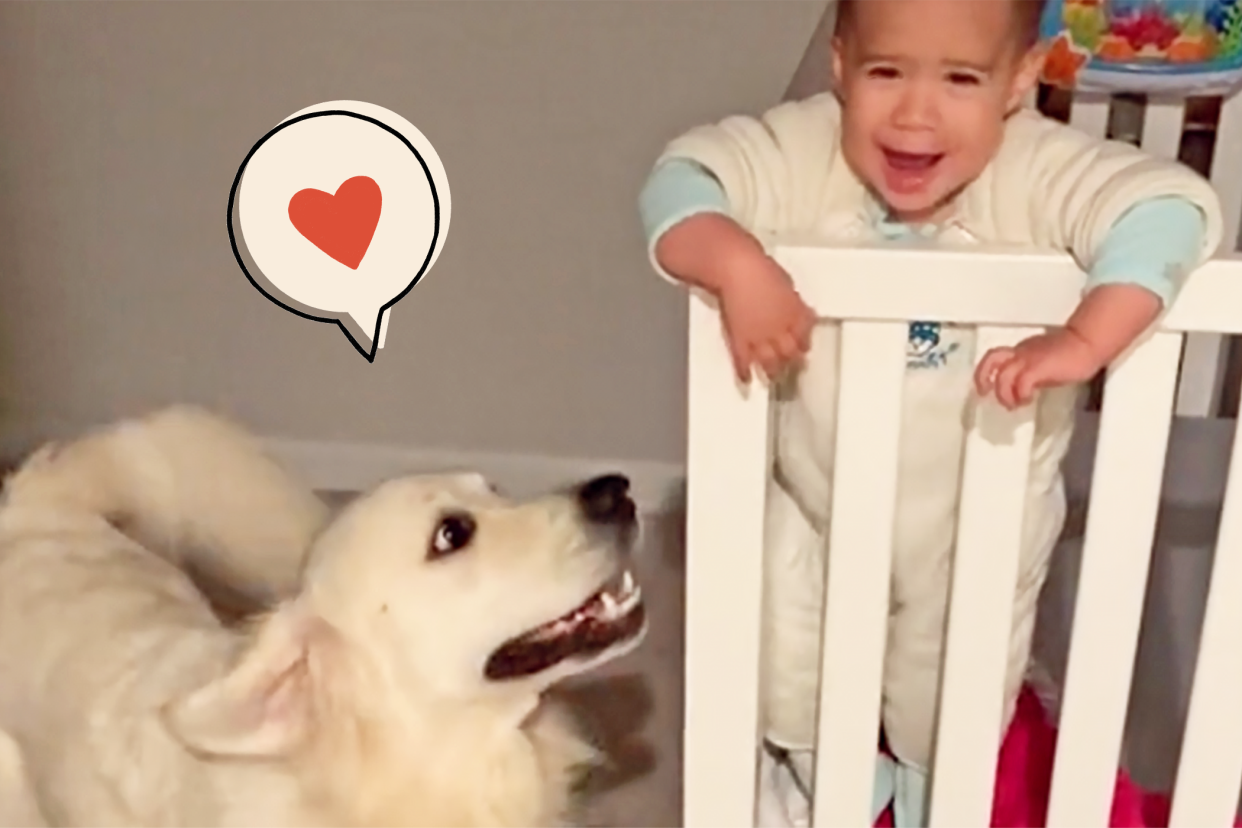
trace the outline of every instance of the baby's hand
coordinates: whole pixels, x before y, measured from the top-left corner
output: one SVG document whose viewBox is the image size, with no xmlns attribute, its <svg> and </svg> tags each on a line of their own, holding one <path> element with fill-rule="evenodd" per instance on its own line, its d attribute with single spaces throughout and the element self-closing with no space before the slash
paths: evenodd
<svg viewBox="0 0 1242 828">
<path fill-rule="evenodd" d="M 796 291 L 789 275 L 769 257 L 762 255 L 756 257 L 723 285 L 719 298 L 724 332 L 738 378 L 744 383 L 750 381 L 751 365 L 757 363 L 772 380 L 789 365 L 799 362 L 809 349 L 811 332 L 816 320 L 815 314 Z"/>
<path fill-rule="evenodd" d="M 994 391 L 997 401 L 1005 408 L 1011 410 L 1031 403 L 1036 391 L 1045 388 L 1085 382 L 1093 378 L 1104 366 L 1097 350 L 1079 335 L 1068 329 L 1060 329 L 1028 338 L 1013 347 L 991 349 L 980 361 L 975 371 L 975 382 L 979 395 L 986 396 Z"/>
<path fill-rule="evenodd" d="M 799 360 L 809 349 L 815 315 L 794 289 L 791 277 L 767 254 L 758 240 L 730 217 L 712 213 L 705 213 L 688 218 L 669 229 L 655 246 L 656 261 L 668 272 L 684 282 L 704 288 L 715 296 L 719 303 L 724 334 L 737 377 L 744 383 L 750 380 L 752 364 L 758 363 L 770 378 L 774 378 L 788 365 Z"/>
</svg>

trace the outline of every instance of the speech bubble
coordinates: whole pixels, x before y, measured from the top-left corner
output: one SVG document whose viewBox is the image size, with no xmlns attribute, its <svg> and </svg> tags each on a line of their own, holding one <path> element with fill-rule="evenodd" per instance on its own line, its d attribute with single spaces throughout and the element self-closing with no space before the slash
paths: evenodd
<svg viewBox="0 0 1242 828">
<path fill-rule="evenodd" d="M 284 120 L 255 143 L 238 169 L 228 200 L 228 236 L 237 262 L 255 288 L 278 306 L 306 319 L 337 324 L 355 349 L 371 363 L 386 337 L 389 312 L 429 271 L 444 246 L 450 218 L 449 184 L 441 160 L 429 140 L 406 119 L 382 107 L 359 101 L 333 101 L 302 109 Z"/>
</svg>

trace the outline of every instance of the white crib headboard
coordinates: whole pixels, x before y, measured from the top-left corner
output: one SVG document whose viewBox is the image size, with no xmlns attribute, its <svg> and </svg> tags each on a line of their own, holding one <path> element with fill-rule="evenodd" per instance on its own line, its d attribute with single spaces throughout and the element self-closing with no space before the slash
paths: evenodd
<svg viewBox="0 0 1242 828">
<path fill-rule="evenodd" d="M 930 318 L 979 326 L 980 348 L 1019 340 L 1034 328 L 1063 323 L 1078 301 L 1083 275 L 1068 257 L 1033 253 L 839 248 L 789 241 L 776 252 L 809 302 L 843 323 L 835 475 L 848 484 L 835 486 L 825 625 L 814 825 L 861 826 L 869 820 L 887 614 L 901 388 L 908 320 Z M 1107 378 L 1072 635 L 1048 825 L 1107 825 L 1130 684 L 1184 337 L 1242 333 L 1242 257 L 1216 260 L 1194 274 L 1158 329 L 1118 361 Z M 713 305 L 700 296 L 691 301 L 688 480 L 684 825 L 707 827 L 752 825 L 755 785 L 764 499 L 770 468 L 770 405 L 764 385 L 736 386 Z M 1001 723 L 1001 690 L 1032 426 L 1030 409 L 1012 414 L 986 403 L 968 437 L 930 807 L 932 826 L 988 825 Z M 1242 681 L 1242 505 L 1242 462 L 1232 467 L 1172 813 L 1174 826 L 1231 825 L 1242 776 L 1242 720 L 1235 695 Z"/>
</svg>

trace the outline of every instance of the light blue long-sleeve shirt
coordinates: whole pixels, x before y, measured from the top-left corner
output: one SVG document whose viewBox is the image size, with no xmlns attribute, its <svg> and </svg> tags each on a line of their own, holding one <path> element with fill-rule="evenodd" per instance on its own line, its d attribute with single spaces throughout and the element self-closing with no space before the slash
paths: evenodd
<svg viewBox="0 0 1242 828">
<path fill-rule="evenodd" d="M 1087 273 L 1086 289 L 1108 284 L 1133 284 L 1144 288 L 1157 295 L 1166 308 L 1174 299 L 1185 274 L 1197 264 L 1206 228 L 1205 219 L 1200 209 L 1188 200 L 1178 197 L 1161 197 L 1139 202 L 1120 217 L 1102 243 Z M 697 163 L 682 159 L 670 159 L 653 170 L 642 190 L 639 201 L 640 214 L 650 250 L 671 227 L 689 217 L 701 213 L 730 214 L 727 197 L 713 175 Z M 885 237 L 894 238 L 915 233 L 914 229 L 886 221 L 879 229 Z"/>
</svg>

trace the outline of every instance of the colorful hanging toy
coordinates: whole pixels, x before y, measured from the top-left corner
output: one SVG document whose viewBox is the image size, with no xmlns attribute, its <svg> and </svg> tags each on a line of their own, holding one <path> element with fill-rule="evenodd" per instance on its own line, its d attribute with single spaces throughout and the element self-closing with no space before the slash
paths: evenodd
<svg viewBox="0 0 1242 828">
<path fill-rule="evenodd" d="M 1109 93 L 1130 92 L 1172 96 L 1229 94 L 1242 84 L 1242 0 L 1047 0 L 1041 31 L 1050 46 L 1043 74 L 1044 82 L 1057 87 Z"/>
</svg>

